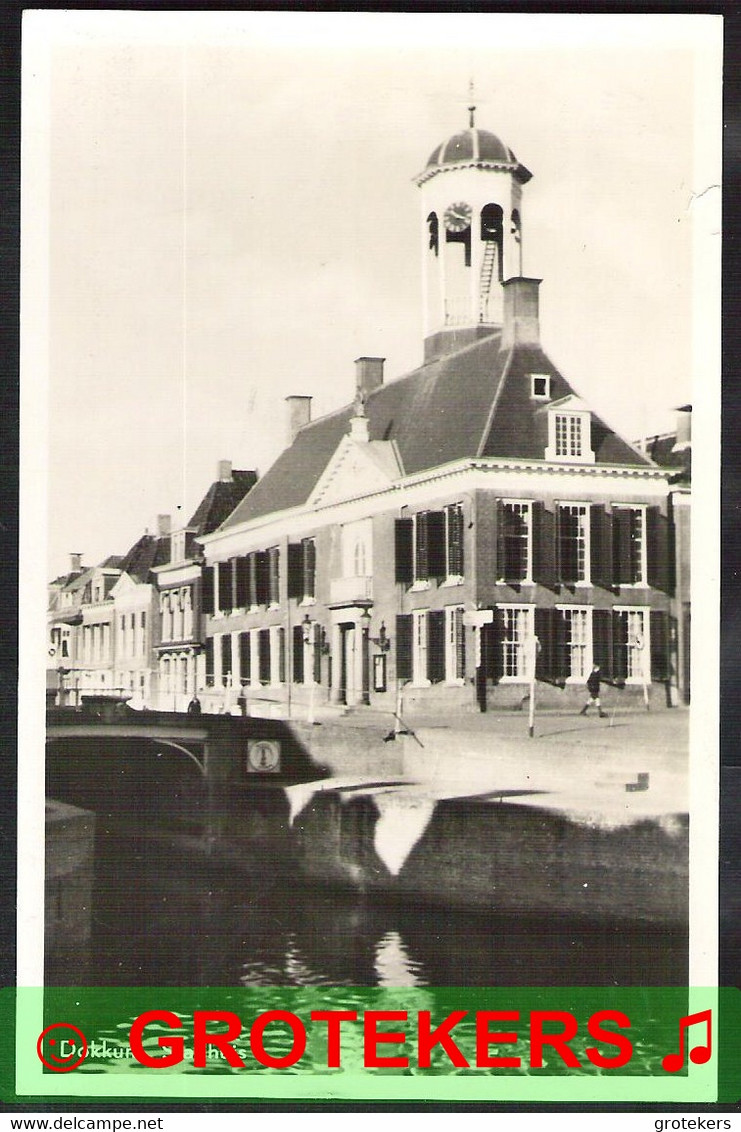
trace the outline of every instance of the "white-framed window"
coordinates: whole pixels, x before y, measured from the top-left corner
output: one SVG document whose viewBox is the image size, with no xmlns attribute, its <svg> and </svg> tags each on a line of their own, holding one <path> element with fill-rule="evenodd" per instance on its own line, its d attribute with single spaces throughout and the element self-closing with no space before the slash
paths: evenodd
<svg viewBox="0 0 741 1132">
<path fill-rule="evenodd" d="M 531 398 L 538 400 L 551 400 L 551 376 L 547 374 L 533 373 L 530 375 L 531 381 Z"/>
<path fill-rule="evenodd" d="M 624 650 L 623 664 L 618 663 L 626 674 L 626 680 L 632 683 L 641 684 L 650 682 L 651 665 L 650 660 L 650 613 L 646 608 L 615 607 L 614 614 L 617 622 L 613 645 L 616 650 Z"/>
<path fill-rule="evenodd" d="M 617 556 L 616 567 L 616 580 L 622 585 L 645 585 L 647 581 L 647 546 L 646 523 L 646 505 L 613 504 L 612 509 L 616 528 L 613 545 Z"/>
<path fill-rule="evenodd" d="M 563 409 L 554 408 L 548 411 L 548 444 L 545 454 L 546 459 L 561 462 L 593 463 L 595 458 L 591 445 L 591 415 L 588 409 L 573 409 L 565 406 Z"/>
<path fill-rule="evenodd" d="M 464 606 L 446 606 L 445 611 L 445 681 L 450 684 L 463 684 L 465 677 L 465 630 L 463 620 Z"/>
<path fill-rule="evenodd" d="M 534 657 L 532 641 L 534 630 L 534 607 L 530 605 L 503 605 L 498 607 L 502 612 L 502 680 L 519 681 L 530 680 Z"/>
<path fill-rule="evenodd" d="M 429 685 L 428 672 L 428 610 L 413 610 L 412 615 L 413 636 L 412 641 L 412 683 L 417 686 L 425 686 Z"/>
<path fill-rule="evenodd" d="M 588 503 L 564 502 L 557 505 L 558 577 L 561 582 L 568 584 L 588 584 L 590 577 L 590 509 Z"/>
<path fill-rule="evenodd" d="M 568 679 L 577 682 L 584 682 L 592 668 L 592 653 L 591 608 L 574 606 L 559 606 L 563 622 L 564 670 Z"/>
<path fill-rule="evenodd" d="M 499 542 L 502 560 L 498 565 L 498 573 L 503 582 L 528 582 L 532 580 L 533 565 L 532 534 L 532 502 L 528 500 L 502 500 L 501 513 L 502 529 Z"/>
</svg>

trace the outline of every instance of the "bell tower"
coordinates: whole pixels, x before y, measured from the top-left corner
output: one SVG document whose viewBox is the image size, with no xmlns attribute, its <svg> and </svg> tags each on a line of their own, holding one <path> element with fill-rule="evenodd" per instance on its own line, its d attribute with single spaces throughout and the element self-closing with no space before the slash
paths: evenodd
<svg viewBox="0 0 741 1132">
<path fill-rule="evenodd" d="M 503 324 L 503 281 L 522 275 L 522 188 L 533 176 L 498 137 L 475 126 L 475 106 L 469 106 L 469 129 L 450 137 L 433 151 L 423 172 L 414 179 L 421 190 L 425 361 L 444 355 L 494 331 Z"/>
</svg>

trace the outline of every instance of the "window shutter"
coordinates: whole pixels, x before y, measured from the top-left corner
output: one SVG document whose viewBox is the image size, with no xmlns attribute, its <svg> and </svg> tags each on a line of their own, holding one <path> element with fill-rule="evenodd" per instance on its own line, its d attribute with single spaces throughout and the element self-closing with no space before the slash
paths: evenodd
<svg viewBox="0 0 741 1132">
<path fill-rule="evenodd" d="M 293 683 L 304 683 L 304 650 L 303 629 L 301 625 L 297 625 L 293 627 Z"/>
<path fill-rule="evenodd" d="M 428 560 L 428 576 L 440 580 L 447 576 L 445 521 L 445 515 L 443 511 L 427 512 Z"/>
<path fill-rule="evenodd" d="M 667 614 L 663 611 L 651 610 L 650 615 L 650 629 L 651 677 L 652 681 L 668 681 L 670 674 L 668 619 Z"/>
<path fill-rule="evenodd" d="M 533 568 L 534 581 L 546 587 L 553 589 L 556 584 L 556 569 L 555 514 L 545 508 L 543 502 L 535 500 L 532 505 Z"/>
<path fill-rule="evenodd" d="M 269 557 L 267 551 L 261 551 L 255 553 L 256 596 L 256 604 L 261 605 L 267 605 L 269 601 Z"/>
<path fill-rule="evenodd" d="M 428 612 L 427 677 L 431 683 L 441 683 L 445 677 L 445 614 L 442 609 Z"/>
<path fill-rule="evenodd" d="M 246 608 L 249 604 L 249 560 L 245 557 L 240 557 L 236 559 L 236 574 L 235 599 L 237 608 Z"/>
<path fill-rule="evenodd" d="M 457 679 L 464 679 L 466 671 L 466 645 L 465 628 L 463 618 L 463 609 L 459 608 L 454 611 L 455 627 L 455 638 L 456 668 L 455 675 Z"/>
<path fill-rule="evenodd" d="M 429 512 L 420 512 L 415 517 L 416 528 L 414 574 L 414 580 L 423 581 L 429 579 L 429 558 L 428 554 L 429 540 L 429 526 L 428 522 Z"/>
<path fill-rule="evenodd" d="M 214 605 L 214 571 L 213 566 L 204 565 L 202 569 L 202 612 L 206 615 L 211 615 L 215 612 Z"/>
<path fill-rule="evenodd" d="M 590 557 L 591 585 L 608 589 L 612 587 L 613 562 L 612 521 L 603 504 L 592 504 L 590 511 Z"/>
<path fill-rule="evenodd" d="M 280 683 L 285 683 L 286 679 L 286 636 L 284 627 L 279 627 L 277 635 L 278 637 L 278 647 L 279 651 L 278 664 L 278 679 Z"/>
<path fill-rule="evenodd" d="M 240 678 L 243 683 L 251 681 L 251 650 L 250 631 L 240 633 L 239 638 L 240 672 Z"/>
<path fill-rule="evenodd" d="M 270 683 L 270 631 L 267 629 L 260 629 L 258 635 L 258 658 L 259 680 L 261 684 L 266 685 Z"/>
<path fill-rule="evenodd" d="M 493 609 L 493 621 L 482 628 L 482 662 L 487 678 L 498 684 L 504 672 L 504 612 L 498 608 Z"/>
<path fill-rule="evenodd" d="M 208 636 L 205 642 L 205 671 L 207 684 L 213 683 L 214 674 L 214 637 Z"/>
<path fill-rule="evenodd" d="M 496 517 L 496 547 L 495 580 L 505 579 L 507 566 L 506 559 L 506 513 L 504 503 L 500 498 L 495 501 Z"/>
<path fill-rule="evenodd" d="M 313 598 L 315 597 L 316 559 L 316 546 L 313 539 L 305 539 L 303 543 L 303 596 Z"/>
<path fill-rule="evenodd" d="M 627 661 L 628 657 L 628 619 L 627 614 L 617 611 L 613 611 L 612 620 L 612 673 L 614 681 L 625 681 L 628 673 Z"/>
<path fill-rule="evenodd" d="M 548 682 L 553 679 L 553 642 L 554 634 L 553 615 L 555 611 L 551 608 L 536 608 L 534 612 L 534 624 L 535 634 L 540 644 L 540 650 L 537 654 L 536 661 L 536 679 Z"/>
<path fill-rule="evenodd" d="M 567 672 L 565 649 L 565 623 L 560 611 L 554 608 L 536 608 L 535 613 L 535 634 L 538 638 L 541 647 L 536 660 L 536 679 L 548 683 L 563 685 Z"/>
<path fill-rule="evenodd" d="M 669 561 L 669 522 L 657 506 L 647 507 L 646 514 L 647 544 L 647 569 L 649 585 L 664 592 L 670 592 Z"/>
<path fill-rule="evenodd" d="M 321 649 L 322 633 L 321 626 L 316 621 L 313 626 L 313 679 L 316 684 L 321 684 L 321 671 L 322 653 Z"/>
<path fill-rule="evenodd" d="M 612 611 L 608 609 L 593 609 L 592 616 L 592 647 L 593 663 L 599 665 L 603 677 L 608 681 L 612 679 L 613 671 L 612 628 Z"/>
<path fill-rule="evenodd" d="M 232 570 L 231 561 L 219 562 L 216 567 L 218 574 L 218 609 L 225 612 L 231 610 L 232 606 Z"/>
<path fill-rule="evenodd" d="M 287 578 L 288 598 L 302 599 L 304 595 L 303 581 L 304 577 L 304 547 L 302 543 L 288 543 Z"/>
<path fill-rule="evenodd" d="M 221 669 L 222 677 L 232 674 L 232 639 L 231 634 L 227 633 L 221 635 Z"/>
<path fill-rule="evenodd" d="M 632 518 L 632 512 L 626 508 L 615 508 L 612 513 L 613 521 L 613 555 L 615 583 L 619 585 L 630 584 L 634 581 L 631 564 Z"/>
<path fill-rule="evenodd" d="M 401 681 L 410 681 L 412 677 L 412 652 L 413 630 L 411 614 L 401 614 L 396 616 L 396 671 L 397 679 Z"/>
<path fill-rule="evenodd" d="M 412 559 L 413 537 L 413 521 L 410 517 L 395 520 L 395 579 L 397 583 L 410 584 L 413 580 L 413 563 Z"/>
<path fill-rule="evenodd" d="M 464 532 L 463 509 L 461 505 L 454 505 L 448 508 L 448 573 L 454 577 L 462 577 L 464 573 Z"/>
</svg>

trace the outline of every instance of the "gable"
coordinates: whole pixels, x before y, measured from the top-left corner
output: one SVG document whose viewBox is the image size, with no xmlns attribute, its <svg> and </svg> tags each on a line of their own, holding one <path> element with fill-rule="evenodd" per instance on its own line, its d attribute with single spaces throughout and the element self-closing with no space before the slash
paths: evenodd
<svg viewBox="0 0 741 1132">
<path fill-rule="evenodd" d="M 387 442 L 359 443 L 347 435 L 342 440 L 318 481 L 308 501 L 310 507 L 323 506 L 385 490 L 402 472 L 395 446 Z"/>
</svg>

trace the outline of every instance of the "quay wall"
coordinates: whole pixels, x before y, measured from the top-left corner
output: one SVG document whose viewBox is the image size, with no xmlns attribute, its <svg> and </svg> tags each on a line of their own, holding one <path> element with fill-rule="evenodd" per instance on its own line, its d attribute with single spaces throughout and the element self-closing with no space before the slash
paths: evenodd
<svg viewBox="0 0 741 1132">
<path fill-rule="evenodd" d="M 448 799 L 410 805 L 400 798 L 395 815 L 391 798 L 343 798 L 339 791 L 318 794 L 296 821 L 300 868 L 310 878 L 406 899 L 487 907 L 500 912 L 629 919 L 653 923 L 683 923 L 688 917 L 688 821 L 685 815 L 646 818 L 631 825 L 613 827 L 578 821 L 565 814 L 521 804 L 464 798 Z M 389 836 L 394 828 L 401 836 L 401 842 Z M 406 835 L 406 855 L 398 850 Z"/>
</svg>

